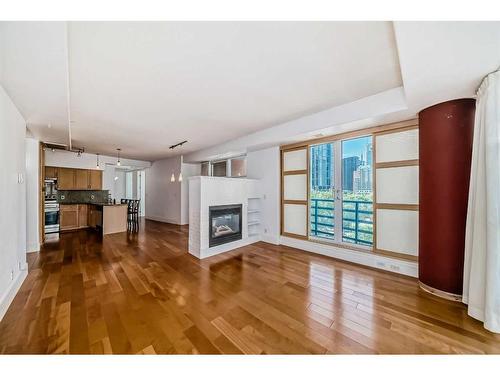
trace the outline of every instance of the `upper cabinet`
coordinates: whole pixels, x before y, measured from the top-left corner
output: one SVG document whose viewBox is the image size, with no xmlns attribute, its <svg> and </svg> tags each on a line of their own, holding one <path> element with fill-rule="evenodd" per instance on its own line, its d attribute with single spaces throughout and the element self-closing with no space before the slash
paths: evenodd
<svg viewBox="0 0 500 375">
<path fill-rule="evenodd" d="M 74 189 L 79 190 L 84 190 L 89 189 L 89 172 L 88 170 L 80 169 L 75 169 L 75 185 Z"/>
<path fill-rule="evenodd" d="M 83 169 L 67 168 L 45 167 L 45 173 L 47 178 L 49 173 L 58 178 L 57 186 L 58 184 L 58 190 L 102 190 L 102 170 L 91 170 Z"/>
<path fill-rule="evenodd" d="M 58 174 L 57 189 L 60 190 L 74 190 L 75 188 L 75 170 L 70 168 L 58 168 Z"/>
<path fill-rule="evenodd" d="M 57 178 L 58 176 L 57 177 L 58 168 L 56 167 L 45 167 L 45 178 Z"/>
<path fill-rule="evenodd" d="M 89 188 L 92 190 L 101 190 L 102 188 L 102 171 L 100 170 L 89 170 Z"/>
</svg>

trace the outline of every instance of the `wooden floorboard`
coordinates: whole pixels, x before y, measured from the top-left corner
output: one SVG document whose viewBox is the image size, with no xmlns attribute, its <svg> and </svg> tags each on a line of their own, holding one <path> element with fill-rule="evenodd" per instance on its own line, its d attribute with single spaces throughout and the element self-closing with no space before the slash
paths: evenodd
<svg viewBox="0 0 500 375">
<path fill-rule="evenodd" d="M 415 279 L 375 270 L 282 246 L 277 246 L 261 242 L 203 260 L 187 254 L 188 228 L 151 221 L 143 221 L 139 233 L 122 233 L 109 235 L 101 239 L 96 233 L 86 230 L 64 233 L 56 240 L 46 243 L 39 253 L 28 254 L 29 274 L 0 324 L 0 353 L 183 354 L 270 354 L 293 353 L 315 354 L 336 353 L 500 353 L 500 337 L 483 329 L 482 324 L 468 316 L 464 304 L 440 299 L 420 290 Z"/>
</svg>

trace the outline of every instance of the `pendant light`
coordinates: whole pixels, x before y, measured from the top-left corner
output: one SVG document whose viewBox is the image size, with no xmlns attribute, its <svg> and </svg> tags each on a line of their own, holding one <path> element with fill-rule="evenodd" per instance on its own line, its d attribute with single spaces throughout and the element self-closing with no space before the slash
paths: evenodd
<svg viewBox="0 0 500 375">
<path fill-rule="evenodd" d="M 120 156 L 121 148 L 117 148 L 117 156 L 118 154 L 117 159 L 118 159 L 116 164 L 117 166 L 121 166 Z"/>
<path fill-rule="evenodd" d="M 172 173 L 170 181 L 173 182 L 175 182 L 175 177 L 174 173 Z"/>
<path fill-rule="evenodd" d="M 182 182 L 182 167 L 183 159 L 183 155 L 181 155 L 181 161 L 180 166 L 181 168 L 178 179 L 179 182 Z"/>
<path fill-rule="evenodd" d="M 96 169 L 100 169 L 99 162 L 99 153 L 96 153 Z"/>
</svg>

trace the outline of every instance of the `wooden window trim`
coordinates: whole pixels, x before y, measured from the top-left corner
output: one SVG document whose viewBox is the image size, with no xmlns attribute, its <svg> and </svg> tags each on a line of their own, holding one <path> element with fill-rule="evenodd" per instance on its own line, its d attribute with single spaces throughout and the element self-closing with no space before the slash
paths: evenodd
<svg viewBox="0 0 500 375">
<path fill-rule="evenodd" d="M 357 130 L 337 134 L 329 136 L 321 137 L 308 140 L 280 146 L 281 151 L 291 151 L 317 144 L 327 143 L 338 140 L 344 140 L 352 138 L 356 138 L 368 135 L 374 135 L 372 136 L 387 134 L 390 132 L 401 132 L 413 129 L 418 128 L 418 120 L 415 119 L 393 123 Z"/>
<path fill-rule="evenodd" d="M 402 160 L 398 161 L 382 162 L 375 163 L 375 169 L 394 168 L 410 166 L 418 166 L 419 164 L 419 159 L 413 159 L 411 160 Z"/>
<path fill-rule="evenodd" d="M 375 254 L 384 256 L 392 258 L 404 260 L 408 261 L 417 262 L 418 260 L 418 256 L 411 255 L 407 254 L 399 253 L 392 251 L 385 250 L 383 249 L 375 248 L 373 252 Z"/>
<path fill-rule="evenodd" d="M 419 159 L 401 161 L 376 163 L 376 137 L 388 134 L 407 131 L 419 128 L 418 123 L 418 119 L 412 119 L 406 121 L 393 123 L 322 137 L 280 146 L 280 169 L 281 175 L 280 184 L 281 199 L 280 220 L 280 234 L 284 236 L 346 249 L 411 261 L 418 261 L 418 256 L 402 254 L 377 248 L 377 244 L 376 231 L 377 233 L 376 212 L 377 209 L 385 209 L 418 210 L 418 205 L 412 205 L 406 204 L 402 205 L 377 203 L 376 198 L 376 170 L 380 168 L 386 168 L 408 166 L 419 166 Z M 309 238 L 309 226 L 310 174 L 309 146 L 360 137 L 369 135 L 373 137 L 372 151 L 373 168 L 373 240 L 372 251 L 364 248 L 341 243 L 333 243 Z M 284 204 L 303 204 L 307 205 L 306 236 L 289 233 L 284 232 Z M 307 174 L 307 201 L 296 201 L 284 200 L 284 176 L 292 174 Z M 306 150 L 307 163 L 306 170 L 289 171 L 283 172 L 283 166 L 284 152 L 301 150 L 302 149 Z"/>
<path fill-rule="evenodd" d="M 285 171 L 284 170 L 283 175 L 287 176 L 288 175 L 298 175 L 307 174 L 307 169 L 303 169 L 305 170 L 295 170 Z"/>
<path fill-rule="evenodd" d="M 377 203 L 375 206 L 376 209 L 397 210 L 403 210 L 418 211 L 419 209 L 419 205 L 417 204 L 399 204 L 381 203 Z"/>
</svg>

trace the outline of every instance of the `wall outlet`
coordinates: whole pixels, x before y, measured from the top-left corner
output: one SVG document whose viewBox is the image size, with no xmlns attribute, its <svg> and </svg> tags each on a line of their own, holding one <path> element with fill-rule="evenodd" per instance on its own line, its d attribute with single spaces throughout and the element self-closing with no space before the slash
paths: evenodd
<svg viewBox="0 0 500 375">
<path fill-rule="evenodd" d="M 14 272 L 15 271 L 11 270 L 11 282 L 14 278 Z"/>
<path fill-rule="evenodd" d="M 377 267 L 380 267 L 385 268 L 386 266 L 387 265 L 383 262 L 377 261 L 376 263 Z"/>
<path fill-rule="evenodd" d="M 268 231 L 268 229 L 266 227 L 264 230 L 264 233 L 267 233 Z"/>
<path fill-rule="evenodd" d="M 390 265 L 390 269 L 394 271 L 399 271 L 400 269 L 400 267 L 396 265 Z"/>
</svg>

